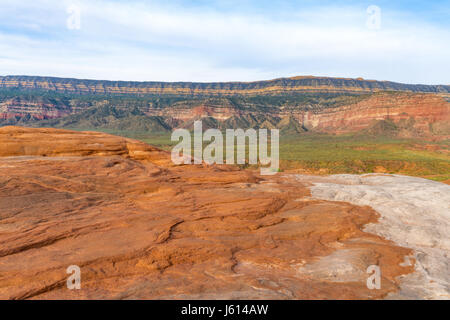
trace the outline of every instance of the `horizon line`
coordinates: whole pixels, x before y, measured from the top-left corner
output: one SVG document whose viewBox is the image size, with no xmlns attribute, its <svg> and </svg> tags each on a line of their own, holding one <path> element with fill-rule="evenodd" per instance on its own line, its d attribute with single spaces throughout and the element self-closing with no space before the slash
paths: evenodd
<svg viewBox="0 0 450 320">
<path fill-rule="evenodd" d="M 143 81 L 137 80 L 120 80 L 98 79 L 94 79 L 70 77 L 33 75 L 15 74 L 16 75 L 10 74 L 8 75 L 0 75 L 0 78 L 13 77 L 24 77 L 31 78 L 36 77 L 41 78 L 64 79 L 87 81 L 119 82 L 149 83 L 196 83 L 203 84 L 226 83 L 247 83 L 267 82 L 279 80 L 290 80 L 313 79 L 328 79 L 351 80 L 357 81 L 378 82 L 401 84 L 405 85 L 424 86 L 450 86 L 450 84 L 442 84 L 444 83 L 436 84 L 408 83 L 386 80 L 366 79 L 362 77 L 350 78 L 352 77 L 325 76 L 303 75 L 287 77 L 281 77 L 269 79 L 246 81 L 235 80 L 231 81 L 170 81 L 148 80 Z"/>
</svg>

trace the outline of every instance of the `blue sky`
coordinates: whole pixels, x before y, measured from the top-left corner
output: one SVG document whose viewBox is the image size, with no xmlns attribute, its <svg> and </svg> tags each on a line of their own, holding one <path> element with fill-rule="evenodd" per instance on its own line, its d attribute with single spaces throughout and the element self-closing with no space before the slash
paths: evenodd
<svg viewBox="0 0 450 320">
<path fill-rule="evenodd" d="M 0 0 L 0 75 L 19 74 L 117 80 L 206 81 L 248 81 L 302 75 L 349 77 L 395 81 L 407 83 L 450 84 L 450 1 L 385 1 L 377 0 L 363 1 L 339 0 L 335 1 L 217 0 L 128 1 L 110 0 Z M 367 11 L 375 6 L 380 11 Z"/>
</svg>

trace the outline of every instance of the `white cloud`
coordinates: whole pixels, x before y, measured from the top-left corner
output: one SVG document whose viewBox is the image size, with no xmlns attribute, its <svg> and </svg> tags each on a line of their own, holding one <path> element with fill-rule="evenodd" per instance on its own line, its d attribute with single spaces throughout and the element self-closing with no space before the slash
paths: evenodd
<svg viewBox="0 0 450 320">
<path fill-rule="evenodd" d="M 0 3 L 0 61 L 3 73 L 16 74 L 32 74 L 104 79 L 184 81 L 211 81 L 248 80 L 305 74 L 374 78 L 412 83 L 448 83 L 450 47 L 450 32 L 423 22 L 400 19 L 403 15 L 384 10 L 381 31 L 367 30 L 365 23 L 366 15 L 365 8 L 349 8 L 323 7 L 285 13 L 282 19 L 266 14 L 230 12 L 221 12 L 211 9 L 162 5 L 158 2 L 125 4 L 118 2 L 95 1 L 61 2 L 50 0 L 36 0 L 31 7 L 28 3 L 6 1 Z M 81 30 L 66 30 L 66 7 L 72 3 L 78 4 L 81 9 Z"/>
</svg>

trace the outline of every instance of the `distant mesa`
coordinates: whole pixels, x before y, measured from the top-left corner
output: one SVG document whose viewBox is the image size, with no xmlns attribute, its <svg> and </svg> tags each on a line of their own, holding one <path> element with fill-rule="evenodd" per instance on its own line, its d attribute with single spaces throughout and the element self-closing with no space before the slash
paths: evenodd
<svg viewBox="0 0 450 320">
<path fill-rule="evenodd" d="M 144 82 L 122 81 L 87 80 L 65 78 L 30 76 L 2 76 L 0 80 L 0 88 L 10 88 L 33 89 L 82 94 L 153 94 L 195 96 L 203 95 L 218 96 L 247 95 L 267 95 L 298 92 L 342 92 L 365 93 L 384 91 L 397 91 L 450 93 L 450 85 L 419 85 L 407 84 L 385 81 L 370 81 L 362 79 L 301 76 L 263 81 L 243 82 L 219 82 L 207 83 L 185 82 L 158 82 L 152 81 Z"/>
<path fill-rule="evenodd" d="M 311 131 L 337 134 L 349 132 L 362 132 L 406 136 L 437 136 L 444 138 L 450 135 L 450 85 L 415 85 L 373 80 L 304 76 L 252 82 L 226 82 L 204 83 L 182 82 L 137 82 L 86 80 L 46 77 L 16 76 L 0 77 L 0 126 L 13 125 L 78 129 L 100 129 L 162 133 L 178 128 L 191 128 L 195 119 L 202 119 L 205 123 L 204 128 L 278 128 L 285 134 L 300 134 Z M 388 123 L 373 124 L 378 121 L 388 121 L 397 127 L 394 131 Z"/>
</svg>

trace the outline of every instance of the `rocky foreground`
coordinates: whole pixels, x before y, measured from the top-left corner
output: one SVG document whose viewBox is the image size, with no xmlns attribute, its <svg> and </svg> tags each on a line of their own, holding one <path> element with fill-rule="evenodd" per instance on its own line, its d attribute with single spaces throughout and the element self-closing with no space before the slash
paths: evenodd
<svg viewBox="0 0 450 320">
<path fill-rule="evenodd" d="M 448 206 L 449 186 L 428 188 L 428 181 L 420 179 L 414 181 L 416 188 L 430 192 L 422 194 L 425 200 L 412 203 L 408 199 L 421 197 L 409 189 L 401 194 L 401 184 L 410 187 L 410 181 L 399 180 L 401 197 L 389 197 L 382 187 L 372 192 L 370 198 L 348 190 L 349 196 L 339 196 L 337 191 L 346 189 L 342 185 L 358 185 L 352 176 L 322 182 L 313 177 L 293 175 L 259 176 L 257 171 L 242 170 L 229 166 L 173 166 L 167 153 L 137 141 L 100 133 L 45 129 L 28 129 L 16 127 L 0 128 L 0 299 L 337 299 L 424 298 L 449 298 L 448 274 L 449 262 L 449 227 Z M 67 269 L 71 264 L 81 267 L 81 290 L 70 290 L 66 287 Z M 369 265 L 380 265 L 382 276 L 380 289 L 368 289 L 366 282 L 369 275 L 366 271 Z M 377 199 L 389 199 L 389 205 L 380 209 L 382 205 Z M 429 206 L 428 211 L 416 211 L 420 206 Z M 384 190 L 384 198 L 377 198 L 379 190 Z M 419 290 L 426 283 L 426 291 Z"/>
</svg>

